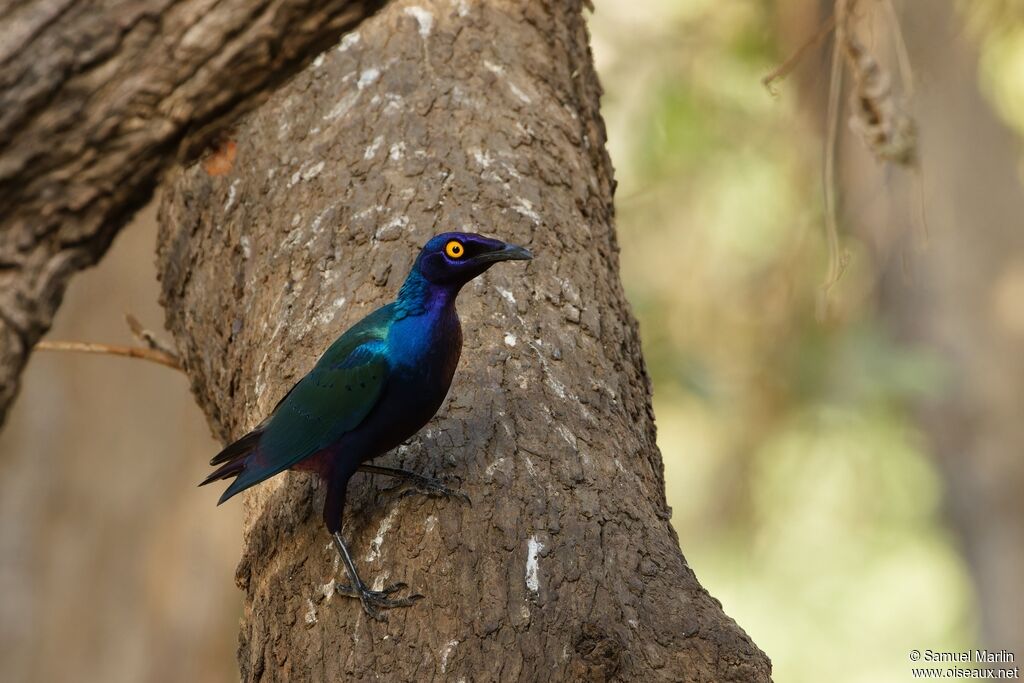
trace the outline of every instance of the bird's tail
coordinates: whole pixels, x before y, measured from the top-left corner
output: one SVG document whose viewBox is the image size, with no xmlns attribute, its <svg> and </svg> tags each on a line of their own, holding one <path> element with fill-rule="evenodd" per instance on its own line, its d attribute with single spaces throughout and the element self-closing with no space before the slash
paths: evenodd
<svg viewBox="0 0 1024 683">
<path fill-rule="evenodd" d="M 217 481 L 236 477 L 235 481 L 231 484 L 218 501 L 218 505 L 255 483 L 247 477 L 241 476 L 245 471 L 250 457 L 258 452 L 258 447 L 263 433 L 261 429 L 256 429 L 227 446 L 210 461 L 210 465 L 221 465 L 198 485 L 203 486 Z"/>
</svg>

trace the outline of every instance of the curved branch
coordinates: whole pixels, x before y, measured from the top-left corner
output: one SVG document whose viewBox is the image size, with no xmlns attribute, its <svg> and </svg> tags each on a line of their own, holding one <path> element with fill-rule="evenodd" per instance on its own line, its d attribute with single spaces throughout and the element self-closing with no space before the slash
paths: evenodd
<svg viewBox="0 0 1024 683">
<path fill-rule="evenodd" d="M 224 0 L 212 4 L 203 0 L 143 0 L 139 2 L 96 3 L 61 0 L 14 0 L 0 9 L 0 390 L 0 424 L 15 393 L 30 350 L 50 326 L 71 275 L 98 262 L 123 224 L 150 198 L 164 171 L 177 159 L 192 159 L 240 112 L 261 101 L 265 93 L 378 8 L 381 0 Z"/>
</svg>

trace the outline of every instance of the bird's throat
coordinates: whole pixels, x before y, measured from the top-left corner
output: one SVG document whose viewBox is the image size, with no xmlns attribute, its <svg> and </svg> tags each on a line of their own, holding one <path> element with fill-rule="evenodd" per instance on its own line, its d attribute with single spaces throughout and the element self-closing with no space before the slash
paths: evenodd
<svg viewBox="0 0 1024 683">
<path fill-rule="evenodd" d="M 396 320 L 411 316 L 419 316 L 432 312 L 439 315 L 444 309 L 453 307 L 459 290 L 459 286 L 449 285 L 438 285 L 427 280 L 420 272 L 418 267 L 414 266 L 400 289 L 395 302 Z"/>
</svg>

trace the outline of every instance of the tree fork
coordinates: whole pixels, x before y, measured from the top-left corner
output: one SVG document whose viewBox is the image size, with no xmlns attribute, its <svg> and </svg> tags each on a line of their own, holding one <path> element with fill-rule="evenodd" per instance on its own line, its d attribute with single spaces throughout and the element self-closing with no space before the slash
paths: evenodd
<svg viewBox="0 0 1024 683">
<path fill-rule="evenodd" d="M 167 317 L 198 400 L 222 440 L 237 437 L 258 423 L 340 332 L 392 295 L 426 237 L 447 229 L 471 229 L 530 246 L 537 257 L 525 271 L 492 271 L 468 286 L 459 304 L 465 335 L 463 357 L 449 399 L 429 428 L 380 462 L 447 479 L 470 495 L 475 505 L 404 496 L 363 475 L 351 482 L 345 532 L 363 576 L 381 583 L 404 581 L 427 597 L 412 608 L 389 612 L 386 625 L 366 620 L 357 601 L 334 594 L 335 580 L 346 580 L 317 513 L 322 494 L 311 477 L 291 472 L 246 493 L 245 549 L 235 579 L 246 594 L 239 653 L 242 680 L 466 680 L 769 681 L 771 663 L 698 583 L 683 557 L 671 526 L 637 326 L 620 286 L 612 200 L 614 184 L 581 2 L 424 0 L 390 4 L 275 94 L 237 129 L 235 166 L 223 176 L 195 166 L 179 174 L 163 197 L 158 262 Z"/>
</svg>

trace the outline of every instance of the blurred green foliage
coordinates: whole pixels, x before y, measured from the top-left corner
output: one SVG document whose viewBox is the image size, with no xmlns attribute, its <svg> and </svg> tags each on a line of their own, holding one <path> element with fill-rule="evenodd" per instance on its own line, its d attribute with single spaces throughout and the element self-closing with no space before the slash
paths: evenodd
<svg viewBox="0 0 1024 683">
<path fill-rule="evenodd" d="M 971 34 L 978 41 L 980 50 L 979 81 L 982 89 L 1003 119 L 1019 133 L 1024 135 L 1024 0 L 991 0 L 985 3 L 961 3 L 961 8 Z"/>
<path fill-rule="evenodd" d="M 821 323 L 814 314 L 826 262 L 822 233 L 820 124 L 802 110 L 789 84 L 772 96 L 759 81 L 786 56 L 780 46 L 775 3 L 732 0 L 664 0 L 643 5 L 610 1 L 599 3 L 592 21 L 595 54 L 606 91 L 604 109 L 619 186 L 617 204 L 624 282 L 637 314 L 655 389 L 655 407 L 673 520 L 688 561 L 702 582 L 773 660 L 776 680 L 791 683 L 905 681 L 909 674 L 906 655 L 911 648 L 965 649 L 975 644 L 976 615 L 966 568 L 943 518 L 941 485 L 910 412 L 910 402 L 942 388 L 946 372 L 933 355 L 897 343 L 875 313 L 871 296 L 875 275 L 861 245 L 848 237 L 852 258 L 833 317 Z M 1024 20 L 1013 29 L 975 30 L 981 41 L 981 82 L 1005 116 L 1024 127 Z"/>
</svg>

